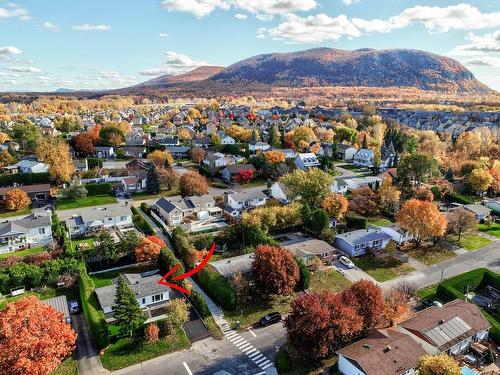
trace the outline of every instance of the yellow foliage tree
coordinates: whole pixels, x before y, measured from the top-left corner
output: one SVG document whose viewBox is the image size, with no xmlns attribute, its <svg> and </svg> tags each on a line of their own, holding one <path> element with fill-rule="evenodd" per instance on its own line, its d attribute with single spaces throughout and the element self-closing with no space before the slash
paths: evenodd
<svg viewBox="0 0 500 375">
<path fill-rule="evenodd" d="M 273 151 L 269 151 L 264 154 L 266 159 L 268 163 L 273 164 L 277 164 L 282 163 L 285 159 L 285 154 L 279 151 L 271 150 Z"/>
<path fill-rule="evenodd" d="M 482 193 L 486 191 L 492 185 L 493 181 L 493 177 L 487 169 L 481 168 L 476 168 L 470 173 L 469 178 L 469 182 L 472 188 L 475 192 Z"/>
<path fill-rule="evenodd" d="M 158 167 L 172 166 L 174 164 L 174 160 L 171 154 L 167 151 L 155 150 L 147 155 L 147 159 L 152 160 L 156 165 Z"/>
<path fill-rule="evenodd" d="M 325 197 L 322 203 L 322 207 L 327 211 L 330 216 L 334 218 L 338 221 L 341 220 L 344 215 L 347 211 L 348 207 L 348 201 L 342 194 L 335 194 Z"/>
<path fill-rule="evenodd" d="M 449 356 L 445 354 L 439 354 L 434 356 L 430 355 L 426 355 L 421 357 L 419 363 L 419 371 L 420 375 L 461 375 L 461 369 L 459 365 L 456 360 Z"/>
<path fill-rule="evenodd" d="M 55 137 L 46 137 L 48 138 L 43 138 L 39 141 L 35 151 L 39 160 L 49 165 L 49 172 L 51 176 L 56 182 L 61 183 L 69 182 L 75 171 L 75 167 L 73 163 L 68 144 L 63 139 Z"/>
<path fill-rule="evenodd" d="M 18 188 L 14 188 L 6 193 L 6 209 L 13 211 L 17 211 L 26 208 L 31 204 L 31 200 L 27 194 L 27 193 L 22 190 Z"/>
</svg>

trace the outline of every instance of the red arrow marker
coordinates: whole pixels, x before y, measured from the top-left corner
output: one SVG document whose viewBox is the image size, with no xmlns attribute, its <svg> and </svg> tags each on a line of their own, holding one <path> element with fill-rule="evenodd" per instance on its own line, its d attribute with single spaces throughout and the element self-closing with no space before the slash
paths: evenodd
<svg viewBox="0 0 500 375">
<path fill-rule="evenodd" d="M 181 275 L 175 276 L 171 278 L 172 281 L 176 281 L 184 279 L 195 274 L 201 270 L 209 261 L 214 252 L 216 244 L 214 242 L 205 258 L 193 269 Z M 176 264 L 157 282 L 160 284 L 180 291 L 183 293 L 188 294 L 191 292 L 186 289 L 180 286 L 173 283 L 166 281 L 178 268 L 180 264 Z"/>
</svg>

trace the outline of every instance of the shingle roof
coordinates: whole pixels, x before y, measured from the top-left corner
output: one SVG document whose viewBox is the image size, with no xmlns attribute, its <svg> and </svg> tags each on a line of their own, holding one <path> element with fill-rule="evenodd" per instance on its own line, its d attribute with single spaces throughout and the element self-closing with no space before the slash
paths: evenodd
<svg viewBox="0 0 500 375">
<path fill-rule="evenodd" d="M 361 229 L 336 235 L 335 237 L 342 239 L 352 245 L 356 245 L 365 243 L 376 240 L 391 239 L 389 235 L 383 232 L 376 230 L 368 228 L 369 229 Z"/>
</svg>

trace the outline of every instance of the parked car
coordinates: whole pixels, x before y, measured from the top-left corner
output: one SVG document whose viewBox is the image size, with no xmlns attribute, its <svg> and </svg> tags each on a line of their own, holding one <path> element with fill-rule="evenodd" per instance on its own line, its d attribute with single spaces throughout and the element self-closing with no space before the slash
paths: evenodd
<svg viewBox="0 0 500 375">
<path fill-rule="evenodd" d="M 264 327 L 280 322 L 282 319 L 282 317 L 280 313 L 278 312 L 273 312 L 271 313 L 266 315 L 260 319 L 260 325 Z"/>
<path fill-rule="evenodd" d="M 350 269 L 354 268 L 354 264 L 353 263 L 350 259 L 345 256 L 341 256 L 339 259 L 340 263 L 344 265 L 345 266 Z"/>
<path fill-rule="evenodd" d="M 78 301 L 74 300 L 72 300 L 68 302 L 69 306 L 70 313 L 75 314 L 80 312 L 80 307 Z"/>
</svg>

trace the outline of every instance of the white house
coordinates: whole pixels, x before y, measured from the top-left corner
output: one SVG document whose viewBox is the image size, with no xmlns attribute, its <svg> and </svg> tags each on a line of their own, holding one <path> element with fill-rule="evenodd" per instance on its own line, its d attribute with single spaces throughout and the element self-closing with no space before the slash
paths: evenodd
<svg viewBox="0 0 500 375">
<path fill-rule="evenodd" d="M 284 203 L 288 203 L 289 201 L 289 191 L 287 187 L 283 184 L 278 181 L 271 186 L 270 191 L 270 196 L 277 200 Z"/>
<path fill-rule="evenodd" d="M 358 151 L 359 150 L 355 147 L 351 145 L 344 144 L 340 144 L 338 145 L 338 149 L 337 158 L 338 158 L 345 161 L 351 161 L 353 160 L 355 155 Z"/>
<path fill-rule="evenodd" d="M 356 230 L 335 235 L 335 244 L 338 249 L 348 256 L 353 257 L 363 255 L 370 249 L 378 250 L 386 247 L 391 238 L 391 236 L 383 232 L 379 229 L 375 229 L 368 227 L 370 228 Z"/>
<path fill-rule="evenodd" d="M 114 148 L 111 146 L 98 146 L 100 147 L 95 147 L 94 155 L 97 157 L 102 158 L 109 158 L 114 156 L 115 152 L 114 153 Z"/>
<path fill-rule="evenodd" d="M 18 173 L 46 173 L 49 169 L 49 165 L 38 161 L 32 160 L 22 160 L 12 165 L 3 168 L 5 172 L 9 174 Z"/>
<path fill-rule="evenodd" d="M 129 207 L 125 206 L 109 206 L 105 207 L 82 208 L 79 212 L 74 214 L 65 221 L 68 231 L 71 236 L 85 235 L 91 233 L 104 229 L 110 229 L 114 228 L 119 229 L 131 227 L 133 226 L 132 213 Z"/>
<path fill-rule="evenodd" d="M 296 158 L 295 160 L 295 164 L 299 169 L 304 170 L 315 167 L 319 167 L 320 163 L 314 153 L 299 153 Z"/>
<path fill-rule="evenodd" d="M 197 218 L 205 218 L 205 220 L 219 219 L 222 215 L 222 210 L 217 206 L 212 196 L 208 195 L 204 195 L 200 196 L 195 196 L 173 199 L 169 199 L 161 198 L 156 202 L 155 207 L 156 211 L 163 220 L 169 225 L 178 225 L 182 223 L 184 218 L 188 216 L 196 215 Z"/>
<path fill-rule="evenodd" d="M 227 135 L 225 135 L 221 137 L 221 144 L 224 145 L 232 144 L 236 144 L 236 140 L 232 137 Z"/>
<path fill-rule="evenodd" d="M 144 277 L 139 274 L 127 274 L 126 272 L 123 276 L 128 286 L 133 290 L 139 304 L 142 309 L 151 310 L 164 307 L 166 301 L 170 300 L 170 288 L 157 283 L 160 279 L 160 275 L 153 275 Z M 113 310 L 116 293 L 118 279 L 114 279 L 112 285 L 94 289 L 98 301 L 104 313 L 108 319 L 112 317 Z"/>
<path fill-rule="evenodd" d="M 249 151 L 254 152 L 261 150 L 259 151 L 266 151 L 270 149 L 270 145 L 267 143 L 260 141 L 256 141 L 258 142 L 250 143 L 249 142 L 248 148 L 249 146 Z"/>
<path fill-rule="evenodd" d="M 147 185 L 147 176 L 142 177 L 136 176 L 130 176 L 122 179 L 122 188 L 124 191 L 132 193 L 137 192 L 141 192 L 145 190 Z"/>
<path fill-rule="evenodd" d="M 237 192 L 232 191 L 224 193 L 224 205 L 225 203 L 224 211 L 230 216 L 234 218 L 240 217 L 241 211 L 246 210 L 260 206 L 265 204 L 267 200 L 267 196 L 261 191 L 247 191 Z"/>
<path fill-rule="evenodd" d="M 353 164 L 357 166 L 359 166 L 371 168 L 374 166 L 374 154 L 373 150 L 371 150 L 362 148 L 358 150 L 358 151 L 354 156 L 353 160 Z"/>
<path fill-rule="evenodd" d="M 378 227 L 376 226 L 370 226 L 376 229 L 378 229 L 383 232 L 389 235 L 393 241 L 397 243 L 399 245 L 401 245 L 409 241 L 413 240 L 413 235 L 406 231 L 396 224 L 390 224 L 390 225 Z"/>
<path fill-rule="evenodd" d="M 361 187 L 368 187 L 375 191 L 381 184 L 383 180 L 376 176 L 368 176 L 366 177 L 339 178 L 334 180 L 332 187 L 332 191 L 336 193 L 344 194 L 348 191 L 352 191 Z"/>
<path fill-rule="evenodd" d="M 51 215 L 47 213 L 43 215 L 38 215 L 32 214 L 22 219 L 0 222 L 0 253 L 7 253 L 22 249 L 46 245 L 52 240 L 51 219 Z"/>
</svg>

